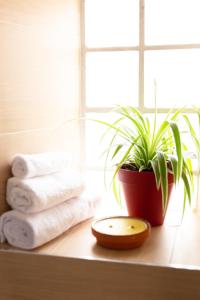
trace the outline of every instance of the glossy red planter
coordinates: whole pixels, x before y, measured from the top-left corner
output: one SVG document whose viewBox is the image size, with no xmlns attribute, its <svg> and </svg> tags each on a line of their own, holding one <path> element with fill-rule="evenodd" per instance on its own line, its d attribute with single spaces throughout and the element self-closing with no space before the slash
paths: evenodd
<svg viewBox="0 0 200 300">
<path fill-rule="evenodd" d="M 150 171 L 145 171 L 141 172 L 133 171 L 125 169 L 120 169 L 118 173 L 118 177 L 122 185 L 123 190 L 126 202 L 129 217 L 130 216 L 140 218 L 147 220 L 152 226 L 162 225 L 164 221 L 165 216 L 163 212 L 162 205 L 162 196 L 161 189 L 157 190 L 156 185 L 154 173 Z M 168 191 L 169 199 L 171 194 L 174 183 L 173 182 L 173 174 L 168 174 Z"/>
</svg>

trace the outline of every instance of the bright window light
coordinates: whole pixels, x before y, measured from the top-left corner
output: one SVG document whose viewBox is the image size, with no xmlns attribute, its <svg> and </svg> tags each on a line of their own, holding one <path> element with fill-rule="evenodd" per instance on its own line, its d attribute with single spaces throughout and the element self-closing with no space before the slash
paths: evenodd
<svg viewBox="0 0 200 300">
<path fill-rule="evenodd" d="M 177 44 L 200 43 L 200 19 L 199 15 L 200 9 L 200 1 L 198 0 L 145 0 L 145 32 L 146 44 L 148 45 Z"/>
<path fill-rule="evenodd" d="M 158 107 L 175 107 L 173 106 L 181 107 L 185 105 L 194 105 L 198 106 L 200 102 L 200 49 L 193 49 L 187 50 L 173 50 L 151 51 L 147 51 L 145 54 L 145 105 L 148 107 L 154 107 L 154 97 L 155 93 L 154 88 L 154 80 L 156 80 L 157 89 L 156 93 L 157 97 L 157 103 Z"/>
<path fill-rule="evenodd" d="M 138 45 L 139 29 L 139 1 L 137 0 L 85 0 L 85 22 L 86 44 L 89 47 L 105 47 Z"/>
<path fill-rule="evenodd" d="M 154 84 L 156 80 L 156 90 L 157 106 L 160 116 L 172 107 L 193 106 L 200 106 L 200 86 L 199 82 L 200 74 L 200 0 L 85 0 L 85 17 L 85 41 L 83 48 L 85 53 L 83 66 L 84 84 L 83 89 L 84 93 L 83 110 L 88 118 L 106 119 L 110 114 L 102 116 L 102 112 L 106 112 L 116 104 L 133 105 L 143 112 L 151 115 L 154 106 L 155 92 Z M 99 158 L 105 146 L 98 143 L 103 130 L 101 125 L 88 122 L 85 127 L 86 162 L 89 167 L 103 166 L 104 160 Z"/>
<path fill-rule="evenodd" d="M 138 52 L 134 51 L 122 51 L 120 52 L 88 52 L 86 59 L 86 102 L 87 106 L 96 107 L 110 107 L 117 103 L 120 104 L 129 104 L 138 105 Z"/>
<path fill-rule="evenodd" d="M 92 168 L 94 166 L 99 168 L 103 166 L 104 166 L 105 162 L 106 155 L 105 154 L 105 150 L 107 147 L 109 140 L 111 140 L 111 135 L 108 133 L 101 141 L 101 139 L 107 130 L 106 126 L 94 121 L 90 121 L 90 119 L 93 120 L 102 120 L 106 122 L 110 122 L 113 118 L 113 122 L 115 121 L 114 116 L 110 113 L 108 114 L 90 113 L 86 115 L 88 120 L 86 123 L 86 162 L 87 166 Z"/>
</svg>

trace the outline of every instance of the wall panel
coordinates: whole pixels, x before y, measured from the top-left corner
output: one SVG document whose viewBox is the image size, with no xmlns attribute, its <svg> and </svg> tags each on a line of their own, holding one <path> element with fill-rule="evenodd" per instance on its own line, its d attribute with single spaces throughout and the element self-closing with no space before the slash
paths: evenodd
<svg viewBox="0 0 200 300">
<path fill-rule="evenodd" d="M 5 183 L 10 174 L 9 163 L 15 153 L 36 153 L 41 151 L 60 150 L 66 150 L 74 155 L 72 160 L 79 161 L 79 127 L 77 121 L 64 121 L 77 119 L 79 111 L 79 64 L 80 56 L 79 29 L 79 0 L 73 0 L 5 0 L 0 0 L 0 125 L 0 213 L 8 208 L 5 203 Z M 72 150 L 74 144 L 77 144 L 76 151 Z"/>
</svg>

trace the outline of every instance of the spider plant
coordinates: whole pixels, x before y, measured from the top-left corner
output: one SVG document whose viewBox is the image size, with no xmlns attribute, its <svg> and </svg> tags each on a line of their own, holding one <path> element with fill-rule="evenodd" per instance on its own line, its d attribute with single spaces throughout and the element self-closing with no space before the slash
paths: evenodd
<svg viewBox="0 0 200 300">
<path fill-rule="evenodd" d="M 182 136 L 183 133 L 180 128 L 180 119 L 184 120 L 187 130 L 199 154 L 200 151 L 200 143 L 189 118 L 183 111 L 183 109 L 177 109 L 176 111 L 170 110 L 161 123 L 158 123 L 157 112 L 155 108 L 154 119 L 152 123 L 147 116 L 142 114 L 135 108 L 131 106 L 117 106 L 115 110 L 116 116 L 115 121 L 110 123 L 102 121 L 97 121 L 108 127 L 104 135 L 111 131 L 112 133 L 106 153 L 106 163 L 111 160 L 114 164 L 113 187 L 114 193 L 118 201 L 120 201 L 118 192 L 117 191 L 116 176 L 120 168 L 141 172 L 150 171 L 154 172 L 157 189 L 161 189 L 163 210 L 166 210 L 168 198 L 168 173 L 173 174 L 175 186 L 182 179 L 184 188 L 184 198 L 183 213 L 187 202 L 191 203 L 191 198 L 194 184 L 193 175 L 193 170 L 192 161 L 188 153 L 190 149 L 191 141 L 185 142 Z"/>
</svg>

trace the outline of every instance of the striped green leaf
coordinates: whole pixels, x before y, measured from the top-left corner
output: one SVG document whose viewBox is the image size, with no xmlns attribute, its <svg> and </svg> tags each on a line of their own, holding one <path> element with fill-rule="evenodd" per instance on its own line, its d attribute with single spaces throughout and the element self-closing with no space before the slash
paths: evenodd
<svg viewBox="0 0 200 300">
<path fill-rule="evenodd" d="M 158 190 L 160 187 L 160 181 L 161 183 L 160 178 L 160 173 L 159 169 L 158 160 L 155 159 L 150 162 L 155 176 L 156 182 L 156 186 Z"/>
<path fill-rule="evenodd" d="M 162 152 L 158 152 L 157 158 L 158 162 L 159 171 L 160 175 L 160 180 L 162 195 L 162 200 L 163 212 L 164 214 L 167 206 L 168 196 L 168 179 L 167 175 L 168 175 L 166 162 L 165 157 Z"/>
<path fill-rule="evenodd" d="M 181 178 L 183 162 L 182 147 L 180 135 L 179 129 L 176 123 L 174 122 L 170 122 L 170 126 L 172 130 L 173 135 L 176 149 L 177 159 L 178 157 L 177 172 L 177 179 L 179 180 Z"/>
<path fill-rule="evenodd" d="M 168 155 L 168 158 L 171 164 L 174 178 L 174 180 L 175 186 L 178 182 L 178 165 L 177 158 L 173 155 Z"/>
<path fill-rule="evenodd" d="M 191 205 L 191 190 L 188 178 L 186 174 L 186 173 L 183 172 L 182 175 L 182 179 L 184 183 L 184 189 L 187 195 L 188 200 L 190 205 Z"/>
<path fill-rule="evenodd" d="M 114 179 L 113 177 L 112 185 L 113 193 L 115 197 L 115 200 L 116 198 L 118 204 L 121 206 L 122 204 L 120 193 L 120 186 L 117 181 L 117 180 L 116 176 Z"/>
</svg>

